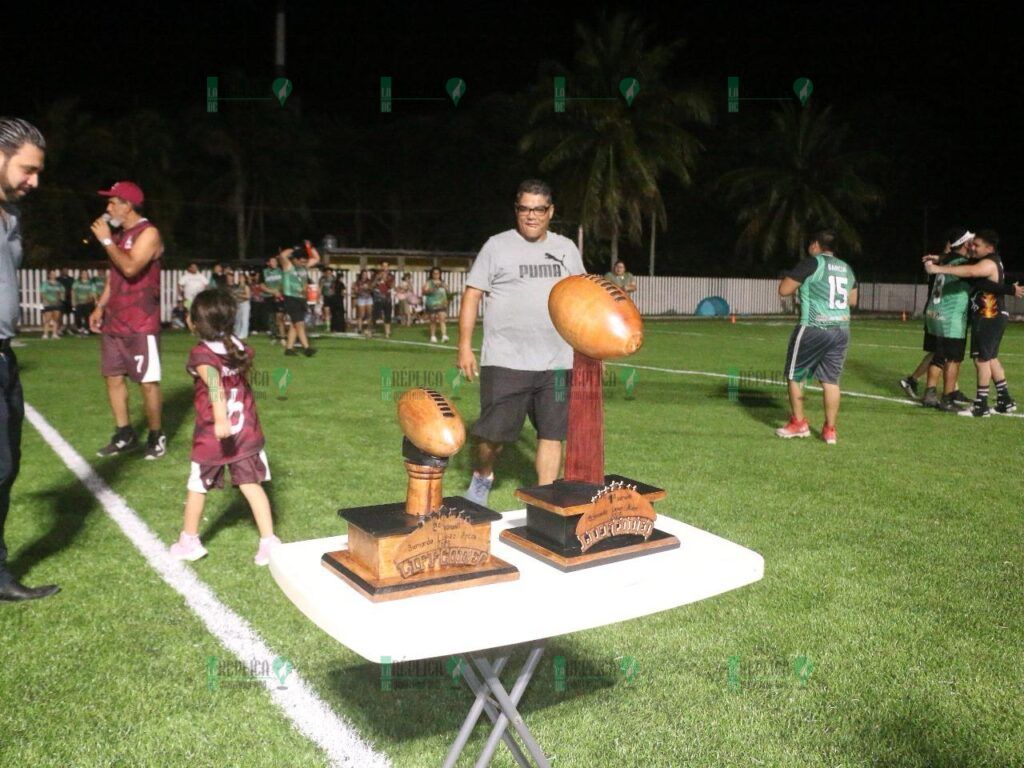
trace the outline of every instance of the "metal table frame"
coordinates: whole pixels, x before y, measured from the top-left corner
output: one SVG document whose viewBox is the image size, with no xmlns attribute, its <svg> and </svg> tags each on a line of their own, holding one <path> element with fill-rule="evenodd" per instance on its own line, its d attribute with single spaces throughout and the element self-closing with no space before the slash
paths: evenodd
<svg viewBox="0 0 1024 768">
<path fill-rule="evenodd" d="M 443 768 L 454 768 L 482 714 L 486 714 L 492 723 L 492 728 L 484 748 L 475 764 L 476 768 L 485 768 L 491 764 L 500 741 L 504 742 L 518 764 L 524 768 L 530 768 L 531 764 L 519 744 L 508 730 L 510 724 L 518 735 L 537 768 L 550 768 L 550 763 L 518 711 L 517 706 L 537 668 L 545 649 L 546 639 L 530 642 L 526 661 L 520 670 L 510 691 L 506 691 L 500 679 L 500 675 L 515 648 L 527 645 L 508 647 L 470 653 L 460 659 L 460 673 L 476 697 L 443 764 Z"/>
</svg>

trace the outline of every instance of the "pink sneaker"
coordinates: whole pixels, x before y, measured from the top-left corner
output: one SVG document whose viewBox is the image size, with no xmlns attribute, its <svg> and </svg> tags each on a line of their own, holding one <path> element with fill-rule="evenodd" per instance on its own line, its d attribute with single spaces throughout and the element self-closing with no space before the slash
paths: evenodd
<svg viewBox="0 0 1024 768">
<path fill-rule="evenodd" d="M 261 538 L 258 550 L 254 558 L 254 563 L 259 566 L 264 566 L 268 564 L 270 559 L 270 554 L 283 543 L 277 537 L 273 535 L 267 538 Z"/>
<path fill-rule="evenodd" d="M 833 445 L 837 444 L 837 435 L 835 426 L 824 425 L 822 429 L 821 436 L 826 443 L 826 444 Z"/>
<path fill-rule="evenodd" d="M 809 425 L 806 419 L 798 421 L 791 417 L 790 421 L 783 427 L 776 430 L 776 435 L 783 438 L 805 438 L 810 436 L 810 432 Z"/>
<path fill-rule="evenodd" d="M 192 536 L 182 531 L 177 542 L 171 545 L 169 549 L 171 556 L 178 560 L 195 561 L 205 556 L 208 553 L 201 543 L 198 535 Z"/>
</svg>

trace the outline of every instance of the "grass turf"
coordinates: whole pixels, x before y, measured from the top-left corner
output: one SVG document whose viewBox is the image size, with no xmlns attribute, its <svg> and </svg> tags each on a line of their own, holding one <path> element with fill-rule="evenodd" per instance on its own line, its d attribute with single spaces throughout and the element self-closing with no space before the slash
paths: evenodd
<svg viewBox="0 0 1024 768">
<path fill-rule="evenodd" d="M 668 497 L 657 510 L 759 551 L 766 559 L 766 577 L 756 585 L 682 609 L 553 640 L 521 709 L 554 765 L 571 766 L 1003 766 L 1024 764 L 1024 721 L 1018 711 L 1024 676 L 1012 661 L 1023 652 L 1020 521 L 1022 421 L 1014 418 L 964 419 L 884 400 L 844 397 L 836 447 L 812 440 L 781 441 L 770 432 L 787 417 L 783 388 L 750 381 L 779 377 L 791 322 L 649 322 L 645 347 L 606 378 L 607 469 L 666 487 Z M 7 527 L 12 567 L 30 583 L 60 582 L 62 594 L 36 604 L 0 605 L 4 673 L 0 677 L 0 765 L 319 765 L 326 759 L 288 724 L 259 685 L 207 686 L 207 658 L 228 656 L 171 589 L 164 585 L 28 424 L 22 466 Z M 350 339 L 321 339 L 317 358 L 287 358 L 262 338 L 256 339 L 260 417 L 267 435 L 277 532 L 286 542 L 341 533 L 336 508 L 399 499 L 405 484 L 392 402 L 382 397 L 382 370 L 396 381 L 443 383 L 454 364 L 454 349 Z M 196 572 L 308 680 L 322 697 L 399 766 L 439 765 L 467 709 L 470 695 L 438 678 L 382 689 L 379 670 L 328 638 L 293 609 L 266 571 L 252 566 L 256 531 L 239 493 L 211 493 L 202 529 L 210 556 L 194 565 Z M 112 431 L 94 340 L 27 341 L 18 352 L 27 397 L 166 542 L 172 541 L 180 526 L 191 431 L 191 384 L 182 367 L 191 341 L 184 334 L 164 334 L 163 353 L 169 456 L 145 463 L 138 454 L 104 461 L 91 457 Z M 843 390 L 900 399 L 895 382 L 920 360 L 920 329 L 912 324 L 863 318 L 855 323 Z M 528 431 L 501 459 L 492 507 L 515 509 L 514 488 L 532 482 L 532 451 Z M 1022 380 L 1022 328 L 1014 324 L 1007 333 L 1003 358 L 1011 385 Z M 471 471 L 468 450 L 448 470 L 448 493 L 460 493 Z M 466 384 L 455 401 L 468 423 L 478 414 L 478 386 Z M 808 393 L 808 413 L 816 433 L 821 421 L 820 394 Z M 397 340 L 425 340 L 425 330 L 397 330 Z M 569 678 L 560 685 L 553 665 L 563 656 Z M 970 364 L 961 378 L 964 392 L 974 391 Z M 718 377 L 655 371 L 651 368 L 717 373 Z M 515 765 L 501 747 L 495 766 Z M 285 367 L 291 376 L 282 393 L 277 384 Z M 140 427 L 138 392 L 131 405 Z"/>
</svg>

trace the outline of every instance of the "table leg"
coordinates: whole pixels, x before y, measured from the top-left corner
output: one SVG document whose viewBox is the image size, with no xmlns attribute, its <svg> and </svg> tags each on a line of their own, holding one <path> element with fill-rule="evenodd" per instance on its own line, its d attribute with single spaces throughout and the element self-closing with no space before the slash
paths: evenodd
<svg viewBox="0 0 1024 768">
<path fill-rule="evenodd" d="M 454 742 L 451 747 L 443 764 L 443 768 L 453 768 L 458 758 L 465 746 L 482 713 L 488 711 L 489 718 L 494 707 L 489 703 L 490 695 L 488 687 L 477 679 L 467 659 L 462 659 L 462 675 L 470 689 L 476 694 L 476 698 L 467 715 Z M 508 653 L 496 659 L 495 667 L 499 674 L 509 659 Z"/>
<path fill-rule="evenodd" d="M 468 662 L 462 668 L 462 674 L 470 687 L 479 694 L 484 696 L 484 711 L 495 727 L 498 723 L 499 718 L 503 717 L 495 701 L 491 698 L 489 688 L 476 674 Z M 509 749 L 518 764 L 523 768 L 530 768 L 531 763 L 523 754 L 519 745 L 504 726 L 501 731 L 501 739 Z M 500 675 L 501 669 L 509 659 L 507 654 L 498 658 L 494 666 L 496 673 Z"/>
<path fill-rule="evenodd" d="M 492 661 L 482 654 L 469 654 L 469 663 L 463 667 L 463 676 L 476 698 L 443 764 L 444 768 L 453 768 L 481 715 L 486 712 L 493 725 L 483 751 L 475 764 L 476 768 L 486 768 L 492 760 L 499 741 L 503 741 L 509 748 L 516 762 L 523 768 L 529 768 L 530 764 L 519 745 L 508 731 L 508 724 L 512 725 L 538 768 L 550 768 L 550 764 L 517 709 L 518 703 L 524 694 L 544 652 L 546 642 L 542 640 L 533 644 L 510 692 L 505 691 L 499 676 L 510 656 L 510 650 L 501 649 Z M 470 664 L 476 667 L 476 674 Z"/>
<path fill-rule="evenodd" d="M 550 768 L 550 764 L 517 709 L 517 704 L 525 692 L 545 650 L 544 640 L 534 643 L 510 693 L 506 692 L 499 678 L 499 671 L 484 656 L 478 655 L 471 657 L 501 709 L 501 714 L 494 724 L 487 743 L 476 764 L 476 768 L 485 768 L 491 762 L 499 740 L 507 733 L 507 728 L 510 723 L 517 732 L 538 768 Z"/>
</svg>

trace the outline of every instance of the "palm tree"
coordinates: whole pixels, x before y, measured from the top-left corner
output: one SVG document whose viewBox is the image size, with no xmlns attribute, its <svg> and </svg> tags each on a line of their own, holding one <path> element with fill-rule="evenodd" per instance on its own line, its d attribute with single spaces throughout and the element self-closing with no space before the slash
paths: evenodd
<svg viewBox="0 0 1024 768">
<path fill-rule="evenodd" d="M 773 114 L 767 138 L 755 145 L 756 159 L 754 164 L 725 173 L 716 184 L 727 202 L 738 209 L 737 220 L 741 227 L 735 250 L 751 259 L 758 253 L 766 264 L 777 254 L 799 255 L 808 227 L 827 226 L 835 229 L 843 247 L 854 253 L 861 251 L 861 237 L 854 223 L 864 220 L 882 204 L 882 191 L 862 175 L 879 158 L 874 154 L 848 149 L 848 128 L 832 120 L 831 109 L 817 110 L 810 106 L 800 108 L 790 104 Z"/>
<path fill-rule="evenodd" d="M 609 18 L 602 14 L 595 29 L 577 23 L 578 46 L 572 71 L 553 64 L 548 73 L 566 75 L 570 99 L 587 97 L 594 100 L 571 101 L 563 114 L 553 112 L 550 76 L 537 87 L 528 131 L 520 142 L 520 151 L 536 155 L 540 171 L 553 177 L 560 194 L 561 207 L 576 216 L 585 232 L 610 240 L 612 265 L 617 260 L 620 237 L 639 243 L 644 215 L 650 216 L 653 226 L 666 227 L 667 217 L 658 182 L 667 173 L 688 186 L 701 144 L 685 125 L 710 122 L 712 113 L 711 99 L 696 90 L 672 90 L 663 83 L 663 72 L 684 43 L 678 40 L 667 45 L 648 46 L 651 27 L 622 11 Z M 619 96 L 619 82 L 626 77 L 636 77 L 641 89 L 631 107 Z"/>
</svg>

